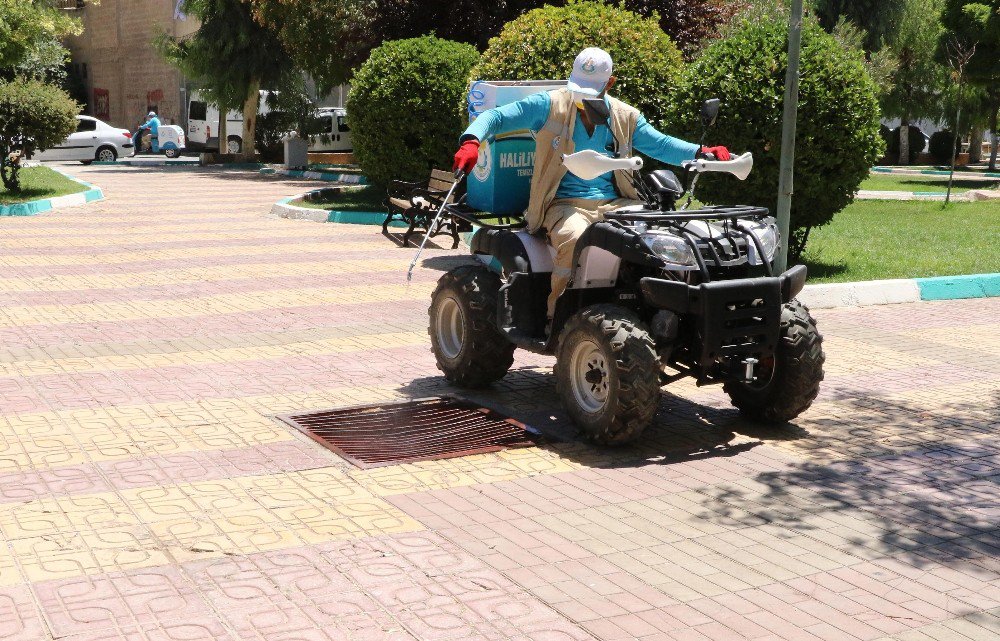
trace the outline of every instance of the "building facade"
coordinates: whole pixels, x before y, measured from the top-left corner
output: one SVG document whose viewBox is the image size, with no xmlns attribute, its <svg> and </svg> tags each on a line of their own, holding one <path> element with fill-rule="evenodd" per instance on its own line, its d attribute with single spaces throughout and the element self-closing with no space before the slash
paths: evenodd
<svg viewBox="0 0 1000 641">
<path fill-rule="evenodd" d="M 123 128 L 134 129 L 150 110 L 156 111 L 164 123 L 185 125 L 188 87 L 184 77 L 163 59 L 153 46 L 153 41 L 160 32 L 180 38 L 195 31 L 199 25 L 196 20 L 187 18 L 178 12 L 179 0 L 101 0 L 99 4 L 92 4 L 84 0 L 70 0 L 62 6 L 82 19 L 84 29 L 82 35 L 68 39 L 66 43 L 72 54 L 72 63 L 86 85 L 90 102 L 88 110 L 89 114 Z"/>
</svg>

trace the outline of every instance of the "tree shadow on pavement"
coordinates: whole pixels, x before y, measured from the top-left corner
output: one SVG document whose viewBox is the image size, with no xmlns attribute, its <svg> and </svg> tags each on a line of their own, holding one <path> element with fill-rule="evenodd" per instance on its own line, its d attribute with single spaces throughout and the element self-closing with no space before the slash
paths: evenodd
<svg viewBox="0 0 1000 641">
<path fill-rule="evenodd" d="M 838 399 L 844 409 L 842 420 L 812 433 L 800 450 L 808 460 L 789 464 L 785 469 L 758 473 L 750 483 L 713 486 L 703 489 L 704 518 L 729 527 L 756 527 L 763 523 L 790 536 L 803 535 L 827 541 L 839 537 L 844 551 L 865 558 L 892 556 L 916 567 L 975 559 L 992 559 L 992 569 L 997 570 L 1000 549 L 1000 447 L 994 438 L 1000 412 L 1000 396 L 983 403 L 956 402 L 932 408 L 918 403 L 868 396 Z"/>
</svg>

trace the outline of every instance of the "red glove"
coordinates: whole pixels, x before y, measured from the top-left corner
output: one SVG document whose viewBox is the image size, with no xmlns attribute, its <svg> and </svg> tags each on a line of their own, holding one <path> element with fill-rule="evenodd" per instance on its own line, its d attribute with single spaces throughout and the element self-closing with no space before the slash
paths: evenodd
<svg viewBox="0 0 1000 641">
<path fill-rule="evenodd" d="M 722 161 L 727 161 L 731 160 L 731 155 L 728 149 L 723 146 L 717 146 L 713 147 L 701 147 L 701 154 L 704 155 L 710 154 L 714 155 L 717 160 Z"/>
<path fill-rule="evenodd" d="M 479 150 L 480 142 L 474 138 L 464 141 L 454 157 L 453 171 L 461 170 L 467 173 L 471 172 L 475 167 L 478 161 Z"/>
</svg>

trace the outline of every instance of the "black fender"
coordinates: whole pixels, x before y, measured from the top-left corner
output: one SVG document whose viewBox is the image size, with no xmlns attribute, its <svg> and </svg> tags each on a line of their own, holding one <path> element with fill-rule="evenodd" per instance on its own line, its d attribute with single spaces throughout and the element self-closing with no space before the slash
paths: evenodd
<svg viewBox="0 0 1000 641">
<path fill-rule="evenodd" d="M 503 229 L 481 229 L 472 236 L 471 249 L 472 253 L 492 256 L 498 260 L 506 273 L 510 274 L 518 272 L 531 273 L 532 271 L 529 257 L 523 243 L 516 233 Z"/>
</svg>

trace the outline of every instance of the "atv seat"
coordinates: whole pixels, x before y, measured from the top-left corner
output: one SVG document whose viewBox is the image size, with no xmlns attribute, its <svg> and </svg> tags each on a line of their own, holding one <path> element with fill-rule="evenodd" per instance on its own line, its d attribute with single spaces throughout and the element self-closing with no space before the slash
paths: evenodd
<svg viewBox="0 0 1000 641">
<path fill-rule="evenodd" d="M 382 226 L 383 234 L 388 233 L 388 225 L 394 220 L 400 220 L 408 224 L 408 229 L 403 235 L 403 245 L 408 244 L 410 236 L 417 230 L 423 230 L 430 238 L 442 233 L 452 236 L 453 241 L 452 249 L 457 248 L 459 243 L 459 232 L 470 230 L 472 225 L 443 213 L 434 229 L 430 228 L 449 191 L 455 183 L 455 176 L 450 172 L 434 168 L 427 183 L 394 181 L 389 185 L 386 204 L 388 212 Z M 448 204 L 459 202 L 465 197 L 456 190 Z"/>
</svg>

